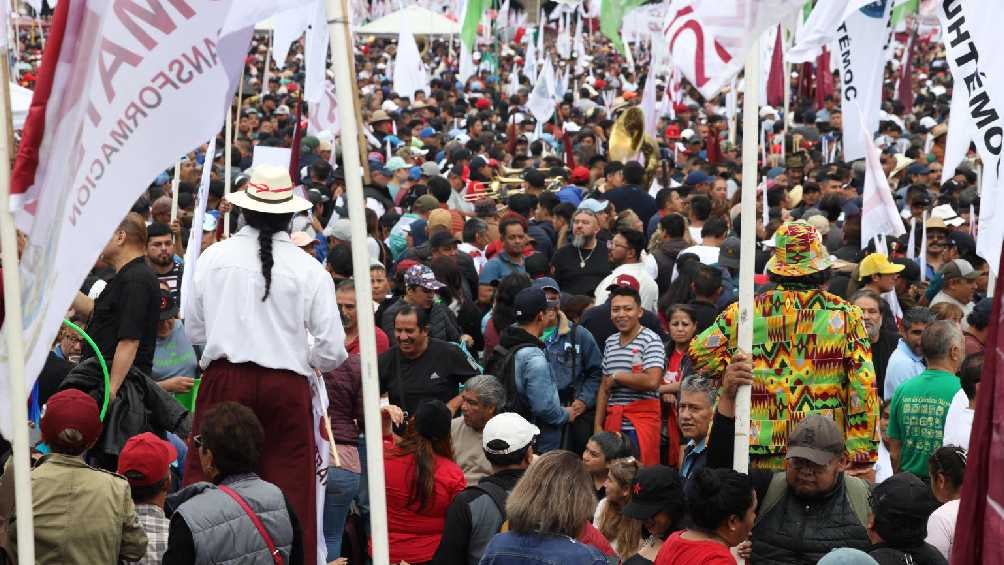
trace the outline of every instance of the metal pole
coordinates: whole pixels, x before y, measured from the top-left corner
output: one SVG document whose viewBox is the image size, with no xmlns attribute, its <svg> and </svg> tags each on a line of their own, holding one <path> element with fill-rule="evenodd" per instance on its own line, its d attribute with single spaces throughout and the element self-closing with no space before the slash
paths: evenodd
<svg viewBox="0 0 1004 565">
<path fill-rule="evenodd" d="M 760 72 L 760 59 L 759 38 L 750 47 L 745 64 L 745 86 L 743 106 L 743 128 L 740 267 L 739 294 L 738 349 L 747 355 L 752 353 L 754 305 L 753 280 L 755 267 L 754 260 L 756 237 L 756 212 L 757 157 Z M 747 473 L 749 465 L 749 445 L 751 386 L 740 386 L 736 394 L 735 444 L 733 466 L 736 471 Z"/>
<path fill-rule="evenodd" d="M 18 564 L 23 565 L 34 564 L 33 508 L 31 491 L 30 454 L 27 424 L 27 390 L 25 385 L 20 280 L 16 230 L 10 208 L 10 159 L 4 158 L 0 164 L 0 252 L 2 259 L 5 310 L 4 315 L 7 322 L 4 326 L 8 348 L 9 398 L 13 431 L 12 467 L 14 478 L 16 517 L 16 532 L 18 543 Z M 6 122 L 0 129 L 0 155 L 9 156 L 12 145 L 8 125 L 12 121 L 9 109 L 3 115 Z M 5 99 L 9 99 L 9 81 L 1 80 L 0 95 Z M 1 55 L 6 58 L 8 53 L 4 50 Z"/>
<path fill-rule="evenodd" d="M 372 560 L 377 565 L 389 564 L 389 555 L 379 386 L 375 337 L 375 322 L 372 316 L 363 315 L 358 320 L 361 359 L 367 468 L 372 544 Z M 347 103 L 339 103 L 337 108 L 341 130 L 342 153 L 352 237 L 351 241 L 357 304 L 364 305 L 372 304 L 370 271 L 361 170 L 359 159 L 358 135 L 355 106 Z M 344 101 L 355 100 L 356 94 L 353 90 L 353 58 L 346 0 L 326 0 L 334 82 L 338 99 Z"/>
</svg>

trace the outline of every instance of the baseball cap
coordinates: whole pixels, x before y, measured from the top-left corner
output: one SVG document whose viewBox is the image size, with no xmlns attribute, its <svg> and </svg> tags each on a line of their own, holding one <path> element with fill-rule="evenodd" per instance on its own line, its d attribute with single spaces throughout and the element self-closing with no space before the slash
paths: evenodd
<svg viewBox="0 0 1004 565">
<path fill-rule="evenodd" d="M 560 293 L 560 288 L 555 280 L 551 277 L 545 277 L 536 278 L 532 283 L 532 286 L 539 289 L 544 290 L 551 290 Z"/>
<path fill-rule="evenodd" d="M 898 273 L 904 270 L 904 266 L 890 262 L 887 256 L 882 253 L 871 253 L 862 260 L 859 265 L 859 280 L 862 280 L 865 276 L 876 275 L 885 275 Z"/>
<path fill-rule="evenodd" d="M 343 241 L 349 241 L 351 238 L 351 221 L 348 219 L 340 218 L 330 223 L 324 230 L 324 235 L 330 237 Z"/>
<path fill-rule="evenodd" d="M 459 242 L 447 231 L 437 230 L 429 237 L 429 245 L 431 249 L 435 249 L 445 247 L 456 245 Z"/>
<path fill-rule="evenodd" d="M 684 184 L 687 185 L 693 185 L 706 183 L 710 181 L 711 177 L 702 171 L 694 171 L 686 176 Z"/>
<path fill-rule="evenodd" d="M 44 442 L 51 444 L 59 444 L 59 435 L 65 430 L 73 429 L 79 432 L 83 437 L 82 443 L 88 446 L 94 443 L 100 435 L 102 428 L 97 402 L 92 397 L 77 389 L 65 389 L 53 395 L 48 399 L 40 424 Z"/>
<path fill-rule="evenodd" d="M 421 175 L 430 177 L 441 176 L 441 172 L 438 165 L 432 161 L 427 161 L 421 165 Z"/>
<path fill-rule="evenodd" d="M 420 212 L 427 213 L 439 208 L 440 204 L 436 197 L 429 194 L 425 194 L 416 199 L 413 208 L 415 211 Z"/>
<path fill-rule="evenodd" d="M 825 555 L 819 560 L 817 565 L 878 565 L 877 561 L 866 553 L 858 549 L 850 548 L 845 547 L 834 549 Z"/>
<path fill-rule="evenodd" d="M 305 232 L 297 231 L 290 234 L 290 238 L 293 244 L 298 247 L 304 247 L 317 241 Z"/>
<path fill-rule="evenodd" d="M 578 166 L 573 169 L 571 173 L 570 180 L 573 183 L 579 183 L 588 182 L 590 177 L 590 173 L 588 168 L 583 166 Z"/>
<path fill-rule="evenodd" d="M 609 291 L 613 289 L 622 287 L 631 289 L 637 292 L 640 292 L 640 282 L 634 277 L 627 274 L 622 274 L 615 278 L 614 282 L 606 287 L 606 290 Z"/>
<path fill-rule="evenodd" d="M 539 428 L 528 422 L 525 418 L 514 412 L 506 412 L 494 416 L 487 422 L 482 432 L 482 447 L 485 452 L 494 455 L 507 455 L 523 449 L 533 441 L 534 437 L 540 434 Z"/>
<path fill-rule="evenodd" d="M 203 221 L 202 230 L 205 232 L 215 232 L 217 228 L 218 222 L 217 218 L 213 214 L 205 213 Z"/>
<path fill-rule="evenodd" d="M 955 259 L 942 266 L 939 272 L 942 276 L 943 282 L 947 282 L 954 279 L 963 278 L 971 280 L 978 278 L 981 273 L 975 270 L 969 262 L 963 259 Z"/>
<path fill-rule="evenodd" d="M 155 484 L 168 476 L 170 463 L 177 459 L 177 451 L 173 445 L 150 432 L 145 432 L 130 438 L 123 447 L 119 455 L 117 473 L 126 477 L 131 486 L 149 486 Z"/>
<path fill-rule="evenodd" d="M 286 105 L 280 105 L 275 109 L 274 113 L 277 115 L 289 115 L 290 113 L 290 108 Z"/>
<path fill-rule="evenodd" d="M 820 414 L 811 414 L 798 423 L 793 432 L 788 439 L 786 458 L 802 458 L 819 465 L 828 465 L 834 458 L 842 456 L 846 448 L 843 436 L 832 419 Z"/>
<path fill-rule="evenodd" d="M 514 304 L 515 318 L 517 322 L 524 323 L 529 322 L 535 319 L 537 315 L 546 310 L 548 306 L 546 296 L 542 289 L 531 286 L 520 291 L 515 297 Z"/>
<path fill-rule="evenodd" d="M 633 483 L 631 499 L 621 511 L 625 516 L 639 520 L 647 520 L 661 511 L 683 506 L 684 502 L 683 486 L 679 474 L 676 470 L 664 465 L 652 465 L 638 470 Z"/>
<path fill-rule="evenodd" d="M 436 135 L 436 130 L 431 127 L 424 127 L 419 133 L 419 138 L 427 138 L 432 137 Z"/>
<path fill-rule="evenodd" d="M 906 167 L 906 174 L 920 174 L 925 175 L 930 173 L 929 167 L 923 163 L 915 162 Z"/>
<path fill-rule="evenodd" d="M 388 160 L 385 166 L 386 169 L 392 173 L 400 169 L 407 168 L 410 166 L 405 162 L 403 158 L 395 156 Z"/>
<path fill-rule="evenodd" d="M 732 236 L 724 240 L 721 245 L 719 254 L 718 263 L 721 267 L 736 269 L 739 268 L 740 238 Z"/>
<path fill-rule="evenodd" d="M 598 213 L 606 210 L 609 205 L 609 201 L 603 200 L 603 201 L 591 198 L 587 198 L 581 202 L 578 208 L 581 209 L 586 209 L 594 213 Z"/>
<path fill-rule="evenodd" d="M 162 321 L 168 320 L 174 318 L 178 313 L 179 307 L 173 293 L 169 290 L 161 289 L 160 306 L 159 310 L 160 312 L 159 319 Z"/>
<path fill-rule="evenodd" d="M 921 518 L 926 522 L 927 518 L 938 505 L 931 494 L 930 488 L 918 477 L 912 473 L 906 472 L 896 474 L 875 486 L 870 499 L 873 513 L 877 516 L 882 516 L 886 518 L 899 518 L 907 520 L 915 520 Z"/>
<path fill-rule="evenodd" d="M 428 290 L 437 290 L 447 286 L 437 280 L 431 268 L 423 264 L 417 264 L 406 271 L 404 279 L 407 286 L 420 286 Z"/>
<path fill-rule="evenodd" d="M 446 228 L 446 231 L 449 232 L 453 222 L 452 216 L 450 211 L 442 208 L 437 208 L 429 212 L 427 224 L 430 232 L 440 228 Z"/>
</svg>

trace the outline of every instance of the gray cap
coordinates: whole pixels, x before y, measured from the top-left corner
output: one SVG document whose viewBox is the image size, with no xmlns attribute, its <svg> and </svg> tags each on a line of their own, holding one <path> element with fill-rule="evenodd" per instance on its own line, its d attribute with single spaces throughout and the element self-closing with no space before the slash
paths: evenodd
<svg viewBox="0 0 1004 565">
<path fill-rule="evenodd" d="M 421 175 L 423 176 L 432 177 L 441 176 L 441 172 L 436 162 L 430 161 L 425 161 L 421 166 Z"/>
<path fill-rule="evenodd" d="M 721 243 L 718 261 L 719 266 L 726 268 L 739 269 L 740 239 L 733 236 L 726 239 Z"/>
<path fill-rule="evenodd" d="M 808 460 L 819 465 L 827 465 L 835 458 L 844 454 L 845 450 L 844 438 L 834 421 L 830 418 L 820 414 L 811 414 L 798 423 L 793 432 L 789 435 L 786 455 L 786 459 L 799 458 Z"/>
<path fill-rule="evenodd" d="M 969 262 L 963 259 L 955 259 L 942 266 L 940 273 L 945 282 L 958 278 L 975 279 L 979 277 L 981 273 L 975 270 Z"/>
</svg>

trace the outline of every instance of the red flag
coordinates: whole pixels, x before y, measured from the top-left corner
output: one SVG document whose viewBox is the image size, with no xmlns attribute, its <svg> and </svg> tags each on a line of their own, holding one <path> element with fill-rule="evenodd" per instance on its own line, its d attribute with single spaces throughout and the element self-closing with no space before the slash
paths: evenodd
<svg viewBox="0 0 1004 565">
<path fill-rule="evenodd" d="M 1004 350 L 1004 333 L 1001 326 L 1001 297 L 1004 292 L 1004 277 L 999 277 L 997 281 L 981 380 L 972 430 L 951 558 L 952 564 L 970 564 L 999 565 L 1004 563 L 1004 494 L 1004 476 L 1000 471 L 1004 466 L 1004 442 L 995 441 L 1004 418 L 1004 364 L 1000 361 Z"/>
<path fill-rule="evenodd" d="M 784 103 L 784 98 L 786 94 L 784 91 L 784 72 L 782 30 L 778 24 L 776 38 L 773 50 L 767 85 L 767 104 L 776 107 L 782 107 Z"/>
<path fill-rule="evenodd" d="M 296 108 L 296 119 L 294 125 L 294 132 L 291 144 L 291 154 L 289 166 L 289 170 L 291 178 L 295 184 L 300 184 L 300 172 L 299 168 L 300 156 L 300 146 L 303 135 L 303 128 L 301 124 L 302 116 L 302 100 L 298 100 Z"/>
<path fill-rule="evenodd" d="M 823 47 L 822 52 L 817 58 L 815 67 L 816 73 L 816 87 L 815 100 L 817 109 L 823 108 L 825 100 L 834 93 L 834 84 L 833 75 L 830 69 L 830 52 L 827 47 Z"/>
<path fill-rule="evenodd" d="M 913 68 L 912 63 L 916 39 L 916 27 L 910 35 L 906 48 L 905 60 L 901 66 L 900 70 L 897 93 L 897 99 L 903 106 L 904 110 L 904 114 L 911 114 L 913 110 L 913 104 L 914 98 L 912 88 L 912 80 Z"/>
</svg>

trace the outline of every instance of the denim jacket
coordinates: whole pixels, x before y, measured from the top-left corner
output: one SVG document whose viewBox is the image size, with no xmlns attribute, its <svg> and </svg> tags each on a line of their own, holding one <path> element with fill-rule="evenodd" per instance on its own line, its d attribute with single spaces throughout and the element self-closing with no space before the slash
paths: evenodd
<svg viewBox="0 0 1004 565">
<path fill-rule="evenodd" d="M 606 565 L 607 561 L 599 551 L 593 547 L 564 536 L 554 536 L 535 534 L 524 534 L 508 532 L 494 536 L 482 556 L 480 565 Z"/>
<path fill-rule="evenodd" d="M 561 313 L 557 333 L 545 342 L 547 358 L 555 385 L 559 391 L 571 387 L 574 391 L 574 397 L 567 400 L 570 404 L 572 400 L 582 400 L 588 408 L 594 407 L 598 390 L 602 377 L 602 352 L 588 330 L 577 325 L 571 326 L 563 313 Z M 578 353 L 574 360 L 575 373 L 573 376 L 573 356 Z"/>
</svg>

